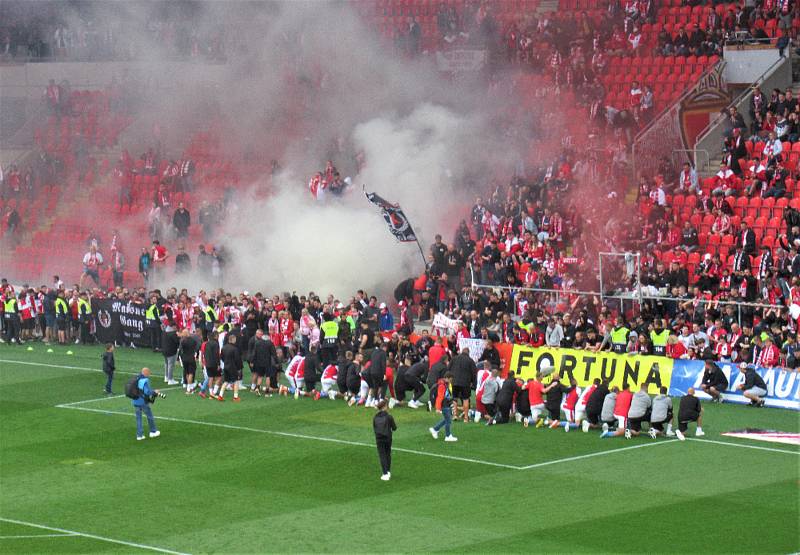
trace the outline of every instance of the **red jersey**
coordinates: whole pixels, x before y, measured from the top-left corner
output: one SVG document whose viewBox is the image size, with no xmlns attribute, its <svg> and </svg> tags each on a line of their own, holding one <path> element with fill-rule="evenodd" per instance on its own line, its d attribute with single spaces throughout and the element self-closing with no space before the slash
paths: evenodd
<svg viewBox="0 0 800 555">
<path fill-rule="evenodd" d="M 429 358 L 429 368 L 432 368 L 442 357 L 446 352 L 444 347 L 440 344 L 436 344 L 431 347 L 428 354 Z"/>
<path fill-rule="evenodd" d="M 538 405 L 544 404 L 543 395 L 544 391 L 544 387 L 542 383 L 534 380 L 528 384 L 528 392 L 529 402 L 532 407 Z"/>
<path fill-rule="evenodd" d="M 632 400 L 633 393 L 629 390 L 621 390 L 617 395 L 613 414 L 615 415 L 627 417 Z"/>
<path fill-rule="evenodd" d="M 323 370 L 322 377 L 323 380 L 335 380 L 337 377 L 338 369 L 335 364 L 330 364 Z"/>
<path fill-rule="evenodd" d="M 569 410 L 574 410 L 578 400 L 579 396 L 578 389 L 577 387 L 572 387 L 567 395 L 564 403 L 564 407 Z"/>
</svg>

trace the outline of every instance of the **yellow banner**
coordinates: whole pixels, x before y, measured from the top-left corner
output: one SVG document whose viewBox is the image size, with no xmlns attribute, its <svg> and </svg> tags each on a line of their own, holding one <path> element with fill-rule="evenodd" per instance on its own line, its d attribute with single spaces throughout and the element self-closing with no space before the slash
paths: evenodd
<svg viewBox="0 0 800 555">
<path fill-rule="evenodd" d="M 535 377 L 536 371 L 549 363 L 556 371 L 561 373 L 563 383 L 567 384 L 570 378 L 574 378 L 578 386 L 582 387 L 592 384 L 595 378 L 608 379 L 610 387 L 615 386 L 621 387 L 626 381 L 634 392 L 644 383 L 648 384 L 648 393 L 657 394 L 661 386 L 669 387 L 673 368 L 673 360 L 667 357 L 617 354 L 609 352 L 599 352 L 562 348 L 537 348 L 518 345 L 514 345 L 509 370 L 514 371 L 517 376 L 524 380 Z"/>
</svg>

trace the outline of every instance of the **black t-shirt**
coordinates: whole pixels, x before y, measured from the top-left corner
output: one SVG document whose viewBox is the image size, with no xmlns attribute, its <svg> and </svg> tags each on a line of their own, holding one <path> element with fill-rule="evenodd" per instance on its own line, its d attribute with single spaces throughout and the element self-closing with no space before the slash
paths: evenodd
<svg viewBox="0 0 800 555">
<path fill-rule="evenodd" d="M 605 398 L 609 393 L 609 388 L 601 383 L 591 394 L 587 402 L 586 410 L 587 414 L 599 414 L 602 410 L 602 406 Z"/>
<path fill-rule="evenodd" d="M 679 406 L 679 421 L 688 421 L 696 419 L 699 415 L 701 410 L 700 400 L 692 395 L 686 395 L 681 398 Z"/>
<path fill-rule="evenodd" d="M 437 264 L 442 265 L 444 264 L 444 257 L 447 250 L 447 246 L 443 243 L 438 244 L 434 243 L 431 247 L 431 252 L 434 258 L 434 260 Z"/>
<path fill-rule="evenodd" d="M 392 436 L 392 432 L 397 429 L 397 427 L 393 418 L 388 412 L 382 410 L 377 412 L 373 419 L 373 428 L 376 438 L 379 439 L 390 440 Z"/>
</svg>

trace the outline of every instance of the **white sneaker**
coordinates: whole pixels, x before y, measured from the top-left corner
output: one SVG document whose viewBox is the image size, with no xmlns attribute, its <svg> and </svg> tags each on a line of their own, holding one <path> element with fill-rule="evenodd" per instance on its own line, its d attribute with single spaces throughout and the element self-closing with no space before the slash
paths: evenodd
<svg viewBox="0 0 800 555">
<path fill-rule="evenodd" d="M 383 481 L 389 481 L 390 479 L 390 474 L 386 473 L 388 474 L 384 474 L 379 478 Z"/>
<path fill-rule="evenodd" d="M 419 404 L 415 401 L 413 399 L 407 403 L 407 407 L 412 409 L 416 409 L 419 408 Z"/>
<path fill-rule="evenodd" d="M 521 413 L 517 412 L 516 414 L 515 412 L 515 419 L 517 423 L 520 423 L 522 421 L 522 417 L 523 418 Z"/>
<path fill-rule="evenodd" d="M 565 422 L 564 428 L 567 433 L 570 431 L 570 424 L 569 422 Z"/>
<path fill-rule="evenodd" d="M 294 397 L 295 400 L 299 399 L 299 390 L 295 390 Z"/>
<path fill-rule="evenodd" d="M 683 433 L 679 430 L 678 430 L 676 431 L 675 432 L 676 437 L 677 436 L 680 441 L 685 441 L 685 437 Z"/>
<path fill-rule="evenodd" d="M 602 424 L 601 430 L 602 428 L 602 432 L 607 432 L 609 429 L 608 423 L 603 422 L 605 423 Z"/>
<path fill-rule="evenodd" d="M 136 439 L 138 441 L 144 440 L 145 438 L 145 436 L 137 436 Z"/>
<path fill-rule="evenodd" d="M 695 437 L 701 437 L 705 436 L 705 434 L 701 427 L 700 429 L 699 426 L 696 430 Z"/>
<path fill-rule="evenodd" d="M 428 432 L 429 431 L 431 435 L 434 439 L 438 439 L 438 431 L 433 428 L 429 428 Z"/>
<path fill-rule="evenodd" d="M 328 396 L 329 399 L 333 401 L 335 401 L 337 397 L 338 396 L 334 393 L 329 393 Z"/>
<path fill-rule="evenodd" d="M 651 438 L 656 439 L 657 437 L 657 433 L 655 428 L 651 428 L 648 433 Z"/>
<path fill-rule="evenodd" d="M 590 428 L 590 424 L 588 420 L 584 420 L 581 425 L 582 431 L 587 434 Z"/>
<path fill-rule="evenodd" d="M 456 437 L 452 435 L 448 435 L 450 436 L 446 436 L 444 440 L 446 442 L 456 442 L 458 441 L 457 437 Z"/>
<path fill-rule="evenodd" d="M 175 380 L 170 380 L 166 382 L 168 383 L 166 384 L 171 385 L 177 385 L 179 382 Z"/>
<path fill-rule="evenodd" d="M 75 344 L 79 344 L 80 342 L 79 338 L 78 340 L 77 338 L 74 343 Z M 14 339 L 12 339 L 12 343 L 17 341 Z"/>
<path fill-rule="evenodd" d="M 479 411 L 475 411 L 474 416 L 474 421 L 475 423 L 479 423 L 481 419 L 481 414 Z"/>
<path fill-rule="evenodd" d="M 348 402 L 348 406 L 352 407 L 353 406 L 354 406 L 356 402 L 356 398 L 355 397 L 351 397 Z"/>
<path fill-rule="evenodd" d="M 397 402 L 395 398 L 393 398 L 393 397 L 389 399 L 388 405 L 390 409 L 392 409 L 396 406 Z"/>
<path fill-rule="evenodd" d="M 676 433 L 674 431 L 670 430 L 668 430 L 665 435 L 668 437 L 675 437 L 676 435 Z"/>
<path fill-rule="evenodd" d="M 157 431 L 149 433 L 149 437 L 152 438 L 159 437 L 160 435 L 160 431 L 157 430 Z"/>
<path fill-rule="evenodd" d="M 632 437 L 631 431 L 629 429 L 625 429 L 624 433 L 624 437 L 627 439 L 631 439 Z"/>
</svg>

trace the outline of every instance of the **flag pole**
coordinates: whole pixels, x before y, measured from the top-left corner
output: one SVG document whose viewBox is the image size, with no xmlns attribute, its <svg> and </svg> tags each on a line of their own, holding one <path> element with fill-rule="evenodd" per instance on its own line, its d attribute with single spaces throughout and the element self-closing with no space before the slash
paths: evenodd
<svg viewBox="0 0 800 555">
<path fill-rule="evenodd" d="M 418 247 L 423 261 L 423 265 L 426 270 L 428 269 L 428 264 L 424 254 L 424 252 L 422 248 L 418 238 L 415 232 L 414 237 L 415 235 L 415 241 Z"/>
</svg>

